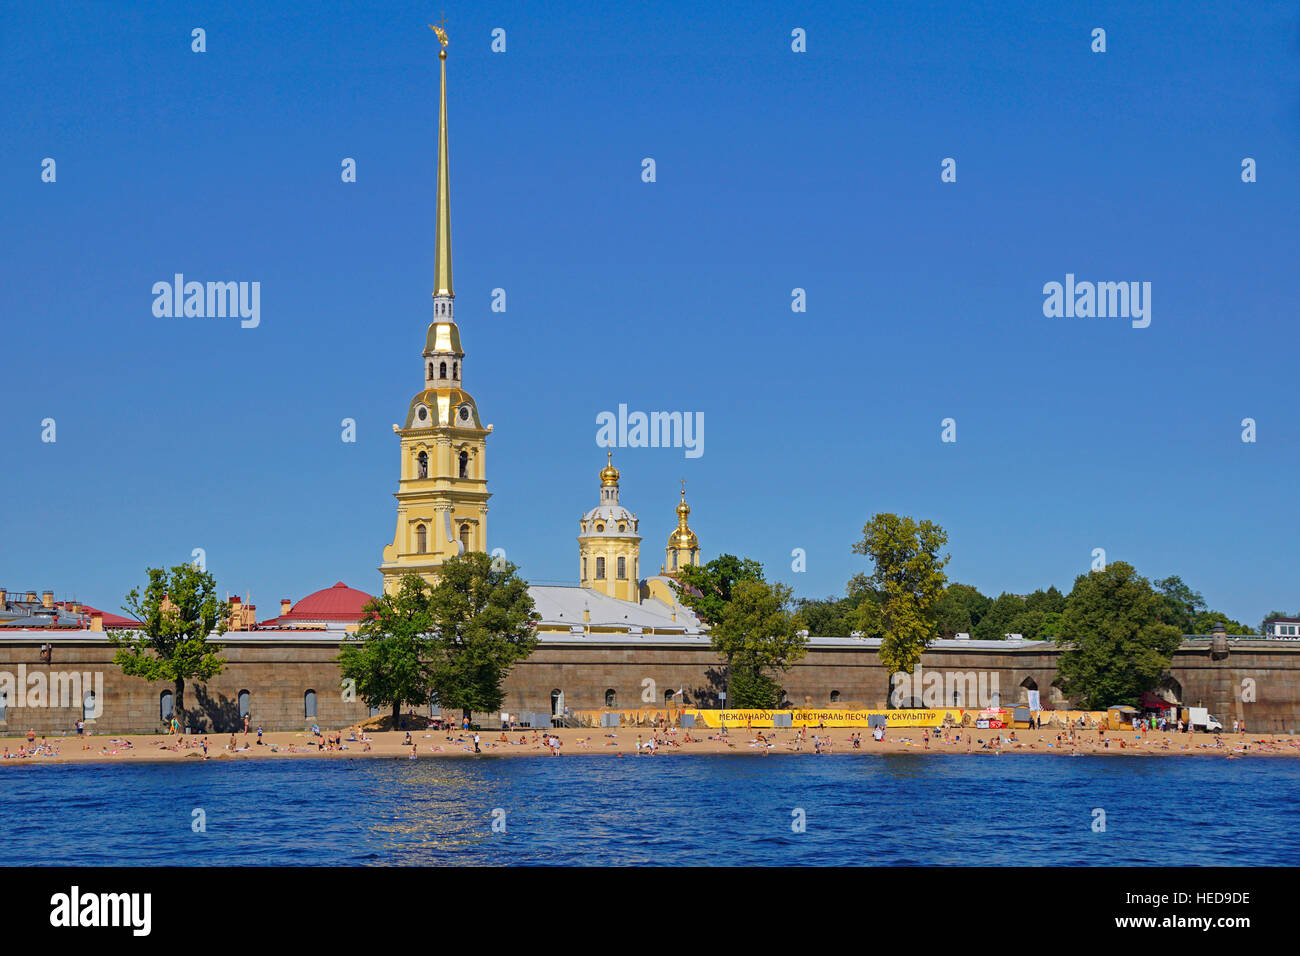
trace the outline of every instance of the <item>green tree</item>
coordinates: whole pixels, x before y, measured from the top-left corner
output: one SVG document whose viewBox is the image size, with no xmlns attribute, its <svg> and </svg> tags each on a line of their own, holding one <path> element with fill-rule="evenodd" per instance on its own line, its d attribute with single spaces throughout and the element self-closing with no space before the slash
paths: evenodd
<svg viewBox="0 0 1300 956">
<path fill-rule="evenodd" d="M 710 629 L 711 645 L 724 658 L 727 667 L 728 701 L 734 707 L 770 708 L 778 705 L 781 691 L 775 677 L 807 654 L 806 638 L 798 632 L 798 624 L 790 611 L 791 589 L 779 583 L 770 584 L 763 580 L 743 579 L 735 582 L 720 618 Z"/>
<path fill-rule="evenodd" d="M 1170 624 L 1177 628 L 1181 634 L 1201 633 L 1196 629 L 1196 617 L 1207 609 L 1203 596 L 1182 581 L 1181 577 L 1174 575 L 1154 582 L 1154 587 L 1160 596 L 1160 618 L 1162 622 Z"/>
<path fill-rule="evenodd" d="M 841 598 L 832 596 L 825 599 L 814 599 L 800 598 L 795 601 L 795 614 L 797 626 L 816 636 L 848 636 L 853 629 L 850 619 L 861 599 L 852 596 Z"/>
<path fill-rule="evenodd" d="M 1015 630 L 1012 625 L 1016 618 L 1026 611 L 1026 599 L 1017 595 L 1004 592 L 992 601 L 988 609 L 976 626 L 972 637 L 982 640 L 1005 640 L 1007 633 L 1024 633 Z"/>
<path fill-rule="evenodd" d="M 881 634 L 880 660 L 893 672 L 912 672 L 937 630 L 937 603 L 947 581 L 942 569 L 951 556 L 938 553 L 947 542 L 947 533 L 935 523 L 880 512 L 864 526 L 862 539 L 853 545 L 853 552 L 867 556 L 874 564 L 873 574 L 867 579 L 877 595 L 877 601 L 860 604 L 862 632 Z"/>
<path fill-rule="evenodd" d="M 1180 633 L 1195 634 L 1209 634 L 1216 624 L 1223 624 L 1226 635 L 1243 635 L 1253 633 L 1249 627 L 1231 619 L 1223 612 L 1215 611 L 1203 611 L 1196 616 L 1192 623 L 1192 629 Z"/>
<path fill-rule="evenodd" d="M 499 710 L 504 700 L 503 683 L 515 663 L 528 657 L 537 646 L 536 623 L 541 619 L 534 609 L 527 582 L 518 576 L 516 565 L 480 552 L 467 552 L 444 561 L 429 602 L 435 633 L 431 683 L 441 705 L 462 711 L 463 716 Z"/>
<path fill-rule="evenodd" d="M 1039 589 L 1024 598 L 1025 611 L 1042 611 L 1045 615 L 1058 614 L 1064 610 L 1066 598 L 1055 586 L 1051 586 L 1046 590 Z"/>
<path fill-rule="evenodd" d="M 366 604 L 360 628 L 348 637 L 337 659 L 343 681 L 353 681 L 356 691 L 370 707 L 391 707 L 394 730 L 398 725 L 401 707 L 404 703 L 421 704 L 429 699 L 431 680 L 430 662 L 434 654 L 434 620 L 430 604 L 433 590 L 418 574 L 408 573 L 400 578 L 393 592 L 382 594 Z"/>
<path fill-rule="evenodd" d="M 1152 688 L 1169 666 L 1182 637 L 1177 627 L 1161 622 L 1162 600 L 1150 583 L 1125 562 L 1112 562 L 1103 570 L 1078 576 L 1062 614 L 1061 625 L 1066 636 L 1058 668 L 1062 691 L 1092 710 L 1123 703 L 1136 704 L 1141 693 Z"/>
<path fill-rule="evenodd" d="M 936 602 L 937 633 L 940 638 L 952 638 L 959 633 L 971 633 L 982 618 L 991 604 L 991 600 L 972 586 L 959 583 L 951 583 L 943 590 Z"/>
<path fill-rule="evenodd" d="M 763 569 L 760 563 L 751 559 L 742 559 L 730 554 L 724 554 L 701 566 L 688 565 L 679 569 L 673 585 L 682 604 L 690 608 L 702 622 L 711 626 L 722 620 L 726 605 L 731 601 L 733 587 L 740 581 L 763 581 Z"/>
<path fill-rule="evenodd" d="M 219 656 L 222 647 L 207 641 L 211 632 L 224 633 L 229 619 L 229 604 L 217 601 L 215 580 L 211 574 L 193 564 L 181 564 L 170 569 L 150 568 L 146 570 L 148 581 L 143 593 L 134 588 L 126 595 L 123 610 L 143 623 L 141 629 L 118 633 L 110 632 L 108 639 L 115 648 L 114 661 L 124 674 L 152 681 L 169 680 L 174 686 L 173 712 L 183 728 L 186 723 L 184 690 L 187 680 L 204 681 L 222 672 L 226 661 Z"/>
</svg>

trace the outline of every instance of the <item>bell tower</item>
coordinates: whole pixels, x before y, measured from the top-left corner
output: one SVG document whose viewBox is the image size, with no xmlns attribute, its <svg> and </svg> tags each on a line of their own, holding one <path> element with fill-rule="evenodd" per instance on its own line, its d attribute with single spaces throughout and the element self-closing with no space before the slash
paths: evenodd
<svg viewBox="0 0 1300 956">
<path fill-rule="evenodd" d="M 403 426 L 393 425 L 401 446 L 396 530 L 393 543 L 384 548 L 381 570 L 384 592 L 391 594 L 403 573 L 414 572 L 434 584 L 439 566 L 449 557 L 468 551 L 486 551 L 487 486 L 485 448 L 492 426 L 482 424 L 474 398 L 463 389 L 465 356 L 455 319 L 451 260 L 446 62 L 447 35 L 441 28 L 434 28 L 441 45 L 439 56 L 441 67 L 435 269 L 433 312 L 421 358 L 422 389 L 411 400 Z"/>
</svg>

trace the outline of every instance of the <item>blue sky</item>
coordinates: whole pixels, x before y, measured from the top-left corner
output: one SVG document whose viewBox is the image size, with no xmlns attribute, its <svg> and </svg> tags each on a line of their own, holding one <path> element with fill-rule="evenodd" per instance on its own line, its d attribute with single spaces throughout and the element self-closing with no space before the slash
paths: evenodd
<svg viewBox="0 0 1300 956">
<path fill-rule="evenodd" d="M 577 582 L 577 517 L 597 502 L 596 414 L 618 408 L 704 413 L 704 456 L 654 448 L 616 450 L 624 503 L 641 516 L 643 570 L 658 566 L 683 475 L 706 559 L 725 551 L 757 558 L 803 596 L 835 594 L 866 562 L 849 550 L 870 515 L 885 510 L 936 520 L 950 533 L 950 576 L 992 594 L 1069 586 L 1099 547 L 1154 577 L 1178 573 L 1215 607 L 1251 624 L 1272 608 L 1300 609 L 1294 543 L 1300 512 L 1295 339 L 1300 163 L 1300 16 L 1292 4 L 945 4 L 608 5 L 447 5 L 454 263 L 468 387 L 489 423 L 490 539 L 534 581 Z M 3 333 L 0 583 L 116 609 L 148 565 L 181 563 L 201 546 L 223 592 L 250 593 L 263 614 L 337 580 L 375 592 L 382 549 L 394 535 L 398 422 L 417 389 L 432 286 L 437 122 L 436 5 L 134 4 L 7 5 L 0 21 L 5 110 L 0 170 Z M 261 282 L 261 325 L 245 330 L 233 319 L 155 318 L 151 285 L 180 272 L 192 279 Z M 1082 280 L 1152 282 L 1152 320 L 1044 318 L 1042 285 L 1070 273 Z M 340 182 L 342 158 L 357 159 L 357 183 Z M 957 159 L 957 183 L 940 183 L 943 158 Z M 1242 158 L 1257 160 L 1258 183 L 1241 182 Z M 807 290 L 807 313 L 791 313 L 791 289 Z M 207 53 L 190 51 L 192 28 L 205 28 Z M 807 53 L 790 51 L 793 28 L 807 30 Z M 57 182 L 41 182 L 42 158 L 57 160 Z M 356 419 L 357 442 L 341 442 L 341 419 Z M 656 159 L 657 182 L 641 182 L 642 158 Z M 506 289 L 507 312 L 490 311 L 492 289 Z M 1093 28 L 1106 29 L 1107 52 L 1090 51 Z M 41 442 L 42 419 L 56 419 L 57 442 Z M 1258 441 L 1241 441 L 1244 417 L 1257 420 Z M 957 421 L 957 442 L 940 442 L 945 417 Z M 495 27 L 506 30 L 506 53 L 489 49 Z M 807 571 L 791 571 L 792 549 L 806 550 Z"/>
</svg>

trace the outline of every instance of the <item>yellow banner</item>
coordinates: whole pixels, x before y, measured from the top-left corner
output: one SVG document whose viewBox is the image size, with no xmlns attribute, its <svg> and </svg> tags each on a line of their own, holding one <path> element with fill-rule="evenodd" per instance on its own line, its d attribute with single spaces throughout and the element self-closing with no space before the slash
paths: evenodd
<svg viewBox="0 0 1300 956">
<path fill-rule="evenodd" d="M 946 718 L 953 724 L 961 724 L 963 711 L 958 709 L 904 710 L 851 710 L 801 709 L 784 711 L 764 710 L 702 710 L 688 711 L 695 715 L 696 724 L 712 729 L 740 727 L 752 727 L 758 729 L 773 728 L 776 714 L 790 715 L 794 730 L 805 726 L 812 729 L 822 726 L 829 728 L 867 727 L 872 717 L 885 717 L 887 727 L 937 727 L 942 725 Z"/>
</svg>

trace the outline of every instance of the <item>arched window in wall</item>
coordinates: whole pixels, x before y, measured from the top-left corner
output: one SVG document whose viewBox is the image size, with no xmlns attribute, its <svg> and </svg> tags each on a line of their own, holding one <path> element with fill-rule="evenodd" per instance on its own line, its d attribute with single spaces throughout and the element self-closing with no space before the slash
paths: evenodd
<svg viewBox="0 0 1300 956">
<path fill-rule="evenodd" d="M 610 708 L 616 707 L 616 699 L 617 697 L 615 689 L 606 689 L 605 696 L 605 707 Z"/>
<path fill-rule="evenodd" d="M 172 690 L 163 690 L 160 695 L 160 703 L 159 707 L 160 719 L 163 723 L 169 723 L 174 715 L 174 695 Z"/>
<path fill-rule="evenodd" d="M 423 479 L 428 477 L 428 454 L 424 451 L 420 451 L 417 457 L 417 477 Z"/>
<path fill-rule="evenodd" d="M 588 559 L 584 556 L 582 559 L 582 578 L 585 582 L 588 576 Z"/>
<path fill-rule="evenodd" d="M 460 528 L 460 539 L 464 553 L 470 551 L 471 530 L 469 524 L 462 524 Z"/>
<path fill-rule="evenodd" d="M 238 713 L 240 718 L 248 718 L 250 715 L 251 696 L 249 690 L 245 689 L 239 692 L 237 697 L 238 707 Z"/>
<path fill-rule="evenodd" d="M 305 718 L 311 719 L 317 717 L 317 696 L 315 691 L 308 689 L 304 695 L 304 706 Z"/>
<path fill-rule="evenodd" d="M 467 451 L 462 451 L 459 456 L 459 478 L 465 478 L 469 477 L 468 473 L 469 455 Z"/>
<path fill-rule="evenodd" d="M 458 362 L 453 362 L 452 367 L 452 378 L 456 380 L 459 376 L 458 369 Z"/>
<path fill-rule="evenodd" d="M 626 558 L 620 555 L 617 559 L 617 578 L 620 580 L 626 580 Z"/>
<path fill-rule="evenodd" d="M 431 380 L 434 378 L 434 366 L 432 362 L 429 362 L 428 367 L 428 379 Z"/>
<path fill-rule="evenodd" d="M 605 557 L 596 557 L 596 572 L 595 576 L 597 580 L 601 580 L 605 579 Z"/>
<path fill-rule="evenodd" d="M 422 554 L 427 552 L 427 531 L 425 526 L 421 524 L 416 527 L 416 552 Z"/>
<path fill-rule="evenodd" d="M 444 361 L 440 363 L 439 370 L 439 376 L 442 380 L 447 378 L 447 363 Z"/>
</svg>

